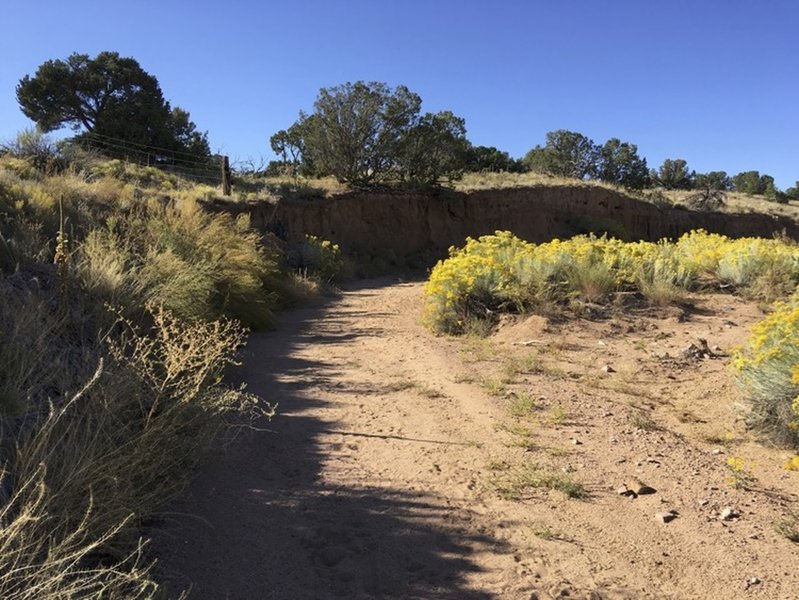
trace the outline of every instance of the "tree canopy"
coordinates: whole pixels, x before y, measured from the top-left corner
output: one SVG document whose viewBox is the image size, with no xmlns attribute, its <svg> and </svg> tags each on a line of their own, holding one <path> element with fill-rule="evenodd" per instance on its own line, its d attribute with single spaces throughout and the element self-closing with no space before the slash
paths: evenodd
<svg viewBox="0 0 799 600">
<path fill-rule="evenodd" d="M 763 195 L 772 199 L 776 198 L 778 194 L 773 177 L 766 174 L 762 174 L 756 170 L 741 172 L 732 177 L 732 184 L 736 191 L 747 194 L 758 195 Z"/>
<path fill-rule="evenodd" d="M 557 130 L 546 133 L 546 146 L 537 145 L 524 157 L 523 162 L 528 170 L 557 176 L 581 179 L 589 178 L 595 175 L 597 160 L 597 148 L 593 141 L 582 134 L 566 130 Z"/>
<path fill-rule="evenodd" d="M 465 169 L 471 172 L 520 172 L 524 168 L 521 162 L 511 157 L 508 152 L 501 151 L 495 147 L 479 146 L 473 146 L 470 144 L 466 152 L 466 160 Z"/>
<path fill-rule="evenodd" d="M 646 187 L 650 181 L 646 160 L 639 157 L 636 145 L 621 141 L 617 138 L 611 138 L 602 146 L 597 149 L 597 155 L 598 159 L 595 171 L 600 180 L 635 189 L 640 189 Z"/>
<path fill-rule="evenodd" d="M 652 180 L 655 185 L 668 190 L 691 190 L 694 184 L 695 172 L 688 169 L 687 162 L 683 159 L 665 159 L 663 163 L 658 170 L 651 170 L 651 176 Z"/>
<path fill-rule="evenodd" d="M 399 164 L 401 174 L 406 182 L 416 184 L 436 183 L 443 179 L 455 179 L 461 176 L 465 166 L 465 160 L 468 143 L 466 139 L 465 121 L 448 110 L 437 113 L 426 113 L 406 132 L 402 139 Z"/>
<path fill-rule="evenodd" d="M 731 189 L 732 183 L 730 178 L 725 171 L 712 171 L 707 173 L 700 173 L 695 175 L 694 187 L 701 190 L 722 191 L 727 191 Z"/>
<path fill-rule="evenodd" d="M 21 79 L 16 89 L 17 100 L 23 113 L 35 122 L 40 129 L 46 132 L 69 126 L 97 146 L 110 148 L 121 142 L 140 147 L 156 147 L 162 150 L 189 154 L 198 158 L 207 158 L 210 153 L 206 134 L 198 132 L 187 111 L 170 105 L 164 98 L 157 79 L 144 71 L 135 59 L 122 57 L 117 52 L 101 52 L 94 59 L 85 54 L 74 53 L 65 60 L 50 60 L 40 65 L 33 77 L 27 75 Z"/>
<path fill-rule="evenodd" d="M 340 181 L 355 186 L 364 186 L 393 181 L 436 184 L 440 179 L 457 177 L 463 169 L 467 145 L 464 120 L 447 111 L 420 115 L 421 98 L 403 85 L 392 89 L 384 83 L 359 81 L 321 89 L 310 114 L 301 112 L 299 120 L 286 130 L 279 131 L 270 138 L 271 147 L 282 159 L 285 164 L 300 172 L 334 176 Z"/>
</svg>

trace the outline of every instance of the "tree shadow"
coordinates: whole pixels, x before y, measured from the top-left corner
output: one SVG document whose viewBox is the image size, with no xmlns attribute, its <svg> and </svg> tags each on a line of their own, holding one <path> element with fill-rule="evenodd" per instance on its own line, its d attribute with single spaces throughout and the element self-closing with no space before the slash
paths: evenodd
<svg viewBox="0 0 799 600">
<path fill-rule="evenodd" d="M 260 428 L 244 431 L 199 474 L 192 486 L 189 497 L 171 508 L 152 535 L 151 553 L 159 559 L 155 574 L 168 598 L 189 588 L 189 598 L 250 599 L 400 598 L 487 599 L 492 595 L 469 587 L 468 577 L 480 569 L 471 556 L 477 551 L 510 552 L 500 541 L 473 532 L 468 526 L 471 514 L 454 514 L 448 500 L 427 492 L 391 488 L 378 484 L 344 488 L 327 479 L 323 467 L 335 453 L 348 450 L 348 468 L 358 469 L 358 453 L 324 440 L 326 434 L 346 433 L 345 440 L 374 436 L 373 432 L 349 432 L 309 411 L 326 407 L 319 392 L 329 386 L 341 386 L 339 366 L 333 361 L 308 361 L 295 354 L 303 345 L 324 343 L 324 336 L 338 325 L 329 307 L 322 306 L 287 312 L 278 331 L 251 336 L 239 378 L 266 401 L 279 404 L 277 418 Z M 380 335 L 380 331 L 369 330 L 348 335 Z M 414 443 L 448 443 L 444 441 L 418 439 Z"/>
</svg>

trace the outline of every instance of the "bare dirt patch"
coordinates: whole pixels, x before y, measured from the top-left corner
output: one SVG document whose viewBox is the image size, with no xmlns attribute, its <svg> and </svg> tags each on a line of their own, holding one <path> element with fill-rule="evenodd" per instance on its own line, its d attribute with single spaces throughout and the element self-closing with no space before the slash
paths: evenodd
<svg viewBox="0 0 799 600">
<path fill-rule="evenodd" d="M 287 313 L 279 331 L 251 336 L 241 376 L 250 390 L 279 405 L 277 418 L 262 431 L 246 431 L 197 478 L 190 498 L 174 509 L 152 543 L 168 593 L 192 587 L 190 598 L 792 598 L 799 587 L 799 547 L 775 528 L 796 505 L 799 474 L 782 469 L 790 453 L 758 444 L 746 430 L 736 405 L 737 393 L 727 368 L 727 350 L 744 340 L 749 326 L 762 316 L 756 307 L 730 296 L 699 296 L 691 312 L 637 312 L 597 321 L 575 320 L 551 322 L 541 317 L 506 323 L 489 339 L 436 337 L 421 326 L 422 284 L 382 279 L 358 285 L 325 306 Z"/>
</svg>

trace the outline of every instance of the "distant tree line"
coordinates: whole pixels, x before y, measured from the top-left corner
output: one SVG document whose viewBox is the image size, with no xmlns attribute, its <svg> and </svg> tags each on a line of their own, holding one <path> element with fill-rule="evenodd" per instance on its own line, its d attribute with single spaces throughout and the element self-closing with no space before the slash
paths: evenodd
<svg viewBox="0 0 799 600">
<path fill-rule="evenodd" d="M 777 190 L 773 177 L 753 170 L 730 176 L 722 170 L 696 174 L 683 159 L 666 159 L 658 169 L 650 169 L 635 144 L 612 138 L 599 145 L 581 133 L 561 129 L 547 133 L 544 145 L 537 145 L 519 160 L 494 147 L 472 145 L 467 139 L 464 119 L 449 111 L 421 112 L 421 97 L 404 86 L 392 88 L 383 83 L 359 81 L 321 89 L 310 113 L 300 112 L 297 121 L 270 137 L 270 146 L 279 159 L 268 165 L 267 175 L 332 176 L 354 188 L 386 184 L 439 185 L 458 179 L 464 172 L 529 172 L 585 180 L 597 180 L 633 189 L 654 188 L 673 190 L 737 191 L 776 200 L 799 199 L 799 183 L 784 191 Z M 207 134 L 199 132 L 187 111 L 166 101 L 156 78 L 143 70 L 137 61 L 114 52 L 100 52 L 96 57 L 75 53 L 64 60 L 48 60 L 31 76 L 23 76 L 15 90 L 21 110 L 45 133 L 68 125 L 78 133 L 73 140 L 90 142 L 92 147 L 134 155 L 134 159 L 152 160 L 157 164 L 195 164 L 211 158 Z"/>
<path fill-rule="evenodd" d="M 613 137 L 601 145 L 577 132 L 562 130 L 547 132 L 544 145 L 537 145 L 519 160 L 494 147 L 474 146 L 467 140 L 464 120 L 449 111 L 421 114 L 421 98 L 403 85 L 393 89 L 382 83 L 358 81 L 320 90 L 311 113 L 300 112 L 299 119 L 289 127 L 274 134 L 270 139 L 271 148 L 279 158 L 267 167 L 267 175 L 334 176 L 340 181 L 358 187 L 397 182 L 420 184 L 435 184 L 456 179 L 466 172 L 534 172 L 560 177 L 601 181 L 633 189 L 656 188 L 671 190 L 696 190 L 710 192 L 738 191 L 777 200 L 799 198 L 799 185 L 782 192 L 777 189 L 771 176 L 750 170 L 730 177 L 725 171 L 698 173 L 690 169 L 684 159 L 666 159 L 658 169 L 650 169 L 634 144 Z"/>
</svg>

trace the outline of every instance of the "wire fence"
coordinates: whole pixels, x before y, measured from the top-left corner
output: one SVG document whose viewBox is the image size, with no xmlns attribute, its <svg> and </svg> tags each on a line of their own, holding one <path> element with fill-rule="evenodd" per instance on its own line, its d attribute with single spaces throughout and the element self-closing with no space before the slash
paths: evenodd
<svg viewBox="0 0 799 600">
<path fill-rule="evenodd" d="M 75 140 L 84 149 L 95 151 L 108 157 L 151 167 L 195 181 L 212 185 L 221 185 L 222 179 L 223 157 L 217 156 L 202 159 L 191 153 L 135 142 L 120 139 L 91 132 L 86 132 Z"/>
</svg>

